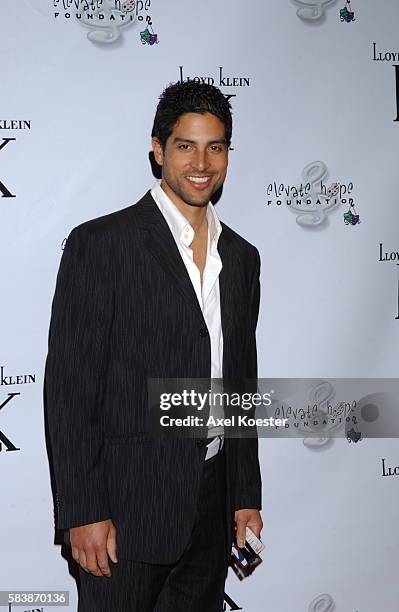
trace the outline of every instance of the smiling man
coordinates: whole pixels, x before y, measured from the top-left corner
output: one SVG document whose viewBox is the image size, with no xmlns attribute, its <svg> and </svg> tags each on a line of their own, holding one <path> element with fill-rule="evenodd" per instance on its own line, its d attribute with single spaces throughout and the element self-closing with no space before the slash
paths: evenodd
<svg viewBox="0 0 399 612">
<path fill-rule="evenodd" d="M 81 224 L 70 232 L 61 261 L 52 308 L 45 376 L 45 406 L 56 491 L 56 526 L 65 531 L 80 572 L 79 612 L 200 612 L 222 612 L 225 582 L 234 530 L 239 546 L 244 546 L 246 526 L 260 536 L 261 483 L 257 437 L 228 438 L 215 405 L 210 408 L 214 417 L 201 438 L 155 439 L 149 435 L 148 378 L 206 378 L 234 381 L 257 378 L 256 329 L 260 296 L 260 257 L 256 248 L 219 220 L 211 199 L 225 182 L 232 129 L 231 106 L 218 88 L 210 85 L 188 82 L 171 85 L 161 94 L 152 131 L 152 143 L 155 160 L 162 168 L 162 176 L 137 204 Z"/>
</svg>

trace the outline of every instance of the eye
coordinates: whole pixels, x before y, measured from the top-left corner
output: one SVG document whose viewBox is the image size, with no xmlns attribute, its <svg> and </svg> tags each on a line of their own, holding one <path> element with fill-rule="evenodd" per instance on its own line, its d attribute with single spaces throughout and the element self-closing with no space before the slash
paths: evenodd
<svg viewBox="0 0 399 612">
<path fill-rule="evenodd" d="M 222 145 L 212 145 L 211 147 L 211 151 L 217 153 L 222 152 L 223 148 Z"/>
<path fill-rule="evenodd" d="M 189 150 L 190 146 L 188 143 L 182 143 L 177 147 L 181 150 L 182 150 L 186 151 Z"/>
</svg>

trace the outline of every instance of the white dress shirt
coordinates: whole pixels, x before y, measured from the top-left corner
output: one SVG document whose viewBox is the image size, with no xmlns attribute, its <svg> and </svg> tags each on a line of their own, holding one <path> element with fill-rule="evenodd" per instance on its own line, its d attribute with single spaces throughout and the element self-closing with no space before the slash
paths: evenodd
<svg viewBox="0 0 399 612">
<path fill-rule="evenodd" d="M 218 241 L 222 228 L 214 207 L 210 201 L 207 205 L 208 234 L 206 260 L 203 275 L 202 289 L 200 272 L 193 258 L 193 250 L 189 247 L 194 237 L 194 230 L 188 221 L 164 191 L 161 186 L 161 180 L 157 180 L 151 190 L 151 194 L 167 222 L 183 260 L 198 299 L 209 333 L 211 348 L 211 378 L 223 378 L 223 338 L 221 322 L 219 275 L 222 268 L 222 262 L 217 247 Z M 209 425 L 207 438 L 219 435 L 223 435 L 224 427 Z M 210 412 L 215 418 L 224 416 L 217 406 L 210 405 Z M 213 381 L 211 387 L 212 391 L 220 391 Z"/>
</svg>

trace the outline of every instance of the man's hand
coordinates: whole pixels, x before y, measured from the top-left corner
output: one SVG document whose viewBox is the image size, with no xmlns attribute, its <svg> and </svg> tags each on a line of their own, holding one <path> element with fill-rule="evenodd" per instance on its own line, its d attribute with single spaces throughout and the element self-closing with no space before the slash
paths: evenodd
<svg viewBox="0 0 399 612">
<path fill-rule="evenodd" d="M 260 533 L 263 527 L 263 523 L 258 509 L 242 509 L 235 511 L 234 519 L 236 526 L 236 533 L 237 545 L 241 548 L 245 547 L 246 535 L 246 527 L 249 527 L 258 538 L 260 537 Z"/>
<path fill-rule="evenodd" d="M 111 520 L 107 519 L 108 520 L 76 527 L 70 529 L 70 540 L 73 557 L 85 571 L 96 576 L 111 576 L 109 564 L 108 555 L 114 563 L 117 563 L 116 546 L 116 529 Z"/>
</svg>

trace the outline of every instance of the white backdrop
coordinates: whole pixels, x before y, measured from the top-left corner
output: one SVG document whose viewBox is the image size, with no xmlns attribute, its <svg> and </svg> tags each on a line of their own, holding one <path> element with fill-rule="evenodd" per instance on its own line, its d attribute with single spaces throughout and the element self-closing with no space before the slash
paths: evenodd
<svg viewBox="0 0 399 612">
<path fill-rule="evenodd" d="M 269 377 L 396 377 L 398 337 L 398 267 L 397 144 L 399 127 L 395 76 L 399 75 L 398 0 L 331 0 L 270 0 L 199 2 L 192 0 L 148 0 L 105 15 L 113 29 L 95 28 L 93 19 L 86 25 L 74 15 L 84 12 L 85 0 L 3 0 L 0 6 L 1 33 L 0 42 L 0 240 L 1 274 L 0 414 L 1 552 L 0 589 L 70 590 L 70 610 L 76 610 L 76 585 L 54 539 L 52 502 L 43 426 L 42 388 L 51 302 L 64 240 L 76 224 L 135 203 L 154 182 L 148 158 L 152 121 L 161 89 L 182 77 L 212 79 L 231 100 L 235 116 L 228 178 L 217 210 L 219 217 L 258 247 L 262 258 L 262 296 L 258 330 L 259 376 Z M 399 595 L 396 573 L 399 538 L 397 523 L 399 497 L 397 477 L 383 477 L 382 458 L 390 467 L 399 464 L 399 449 L 395 438 L 349 443 L 343 438 L 310 450 L 301 439 L 260 440 L 263 483 L 264 563 L 242 584 L 231 573 L 225 589 L 236 606 L 226 603 L 226 609 L 280 612 L 397 612 Z M 312 181 L 311 203 L 320 187 L 314 177 L 318 170 L 326 188 L 339 183 L 342 193 L 334 208 L 315 203 L 320 218 L 299 216 L 314 204 L 287 205 L 283 190 Z M 360 223 L 345 224 L 350 196 Z M 355 20 L 341 22 L 340 9 L 353 10 Z M 115 0 L 94 0 L 97 5 L 109 11 Z M 313 175 L 301 171 L 315 161 Z"/>
</svg>

